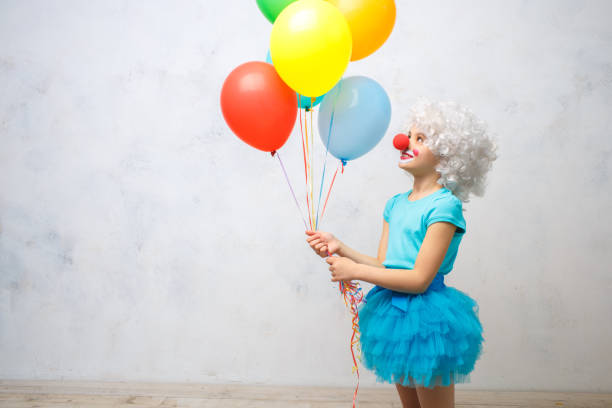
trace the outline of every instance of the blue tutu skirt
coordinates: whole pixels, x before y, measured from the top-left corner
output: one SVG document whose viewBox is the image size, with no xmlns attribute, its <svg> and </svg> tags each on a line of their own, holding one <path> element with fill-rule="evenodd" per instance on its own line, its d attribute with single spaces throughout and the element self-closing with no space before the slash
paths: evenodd
<svg viewBox="0 0 612 408">
<path fill-rule="evenodd" d="M 396 383 L 413 388 L 417 386 L 431 388 L 459 383 L 469 382 L 469 375 L 481 354 L 484 339 L 482 335 L 483 330 L 478 315 L 478 303 L 464 292 L 445 285 L 443 274 L 438 274 L 425 293 L 413 294 L 393 291 L 379 286 L 373 287 L 359 306 L 360 345 L 363 365 L 375 373 L 378 382 Z"/>
</svg>

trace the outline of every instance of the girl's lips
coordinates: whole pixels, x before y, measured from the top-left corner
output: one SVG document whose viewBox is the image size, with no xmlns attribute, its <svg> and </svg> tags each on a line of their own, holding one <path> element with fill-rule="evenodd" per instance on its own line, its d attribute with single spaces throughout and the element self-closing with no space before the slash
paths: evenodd
<svg viewBox="0 0 612 408">
<path fill-rule="evenodd" d="M 407 159 L 415 157 L 407 150 L 406 150 L 402 152 L 400 159 Z"/>
</svg>

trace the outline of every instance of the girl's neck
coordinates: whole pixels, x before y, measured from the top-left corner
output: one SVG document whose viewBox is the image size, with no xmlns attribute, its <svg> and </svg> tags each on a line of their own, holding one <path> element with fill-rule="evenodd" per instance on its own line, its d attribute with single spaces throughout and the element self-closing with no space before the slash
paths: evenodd
<svg viewBox="0 0 612 408">
<path fill-rule="evenodd" d="M 421 176 L 415 176 L 412 191 L 414 195 L 418 196 L 422 195 L 426 195 L 430 193 L 438 190 L 444 187 L 436 181 L 440 178 L 440 173 L 436 172 L 427 175 Z"/>
</svg>

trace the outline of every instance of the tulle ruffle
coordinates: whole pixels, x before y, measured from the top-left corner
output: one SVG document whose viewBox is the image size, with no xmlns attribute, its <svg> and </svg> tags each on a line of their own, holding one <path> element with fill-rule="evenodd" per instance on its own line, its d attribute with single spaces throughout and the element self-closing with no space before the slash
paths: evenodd
<svg viewBox="0 0 612 408">
<path fill-rule="evenodd" d="M 444 386 L 471 381 L 469 376 L 481 354 L 484 339 L 482 335 L 483 330 L 478 315 L 478 303 L 461 290 L 441 284 L 432 286 L 422 294 L 407 294 L 402 309 L 391 300 L 398 297 L 398 293 L 385 288 L 376 286 L 368 293 L 367 300 L 359 306 L 360 345 L 363 365 L 374 372 L 379 382 L 398 383 L 410 387 L 420 386 L 432 388 L 438 385 Z"/>
</svg>

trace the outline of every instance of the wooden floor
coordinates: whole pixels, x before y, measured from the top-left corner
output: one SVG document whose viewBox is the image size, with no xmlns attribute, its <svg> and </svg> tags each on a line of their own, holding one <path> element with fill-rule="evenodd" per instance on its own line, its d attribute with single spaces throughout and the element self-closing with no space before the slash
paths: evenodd
<svg viewBox="0 0 612 408">
<path fill-rule="evenodd" d="M 181 384 L 155 383 L 44 381 L 30 381 L 0 380 L 0 407 L 20 408 L 29 407 L 93 407 L 97 408 L 114 407 L 134 408 L 155 407 L 276 408 L 351 408 L 354 388 L 324 387 L 299 387 L 289 386 Z M 582 393 L 471 391 L 456 389 L 456 407 L 482 408 L 487 407 L 582 407 L 589 408 L 612 407 L 612 394 Z M 380 388 L 358 388 L 357 407 L 366 408 L 402 408 L 395 388 L 391 385 Z"/>
</svg>

